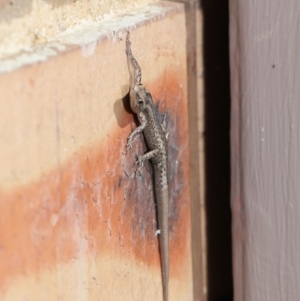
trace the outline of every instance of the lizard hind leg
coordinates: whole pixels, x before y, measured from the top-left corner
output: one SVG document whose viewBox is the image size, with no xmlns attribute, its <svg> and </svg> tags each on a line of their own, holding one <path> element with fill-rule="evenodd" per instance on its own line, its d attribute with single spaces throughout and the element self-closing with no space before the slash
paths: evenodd
<svg viewBox="0 0 300 301">
<path fill-rule="evenodd" d="M 152 159 L 155 155 L 157 155 L 159 151 L 158 149 L 155 149 L 143 155 L 137 155 L 137 159 L 135 163 L 136 165 L 140 165 L 139 166 L 136 171 L 136 175 L 138 173 L 141 173 L 141 169 L 143 168 L 144 164 L 145 161 L 148 160 Z"/>
<path fill-rule="evenodd" d="M 146 160 L 150 160 L 152 158 L 156 155 L 158 154 L 159 150 L 157 149 L 150 151 L 146 153 L 143 155 L 137 155 L 137 160 L 135 164 L 139 166 L 136 171 L 136 175 L 137 173 L 141 173 L 141 171 L 140 171 L 144 165 L 144 163 Z"/>
</svg>

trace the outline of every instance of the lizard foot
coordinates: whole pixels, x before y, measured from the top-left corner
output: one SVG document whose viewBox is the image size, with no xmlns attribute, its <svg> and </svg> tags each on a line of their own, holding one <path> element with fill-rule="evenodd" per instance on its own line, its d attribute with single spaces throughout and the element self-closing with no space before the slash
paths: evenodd
<svg viewBox="0 0 300 301">
<path fill-rule="evenodd" d="M 136 171 L 136 174 L 140 173 L 141 175 L 141 169 L 142 169 L 144 165 L 143 156 L 139 155 L 136 156 L 137 160 L 135 163 L 135 165 L 138 165 L 138 167 Z"/>
<path fill-rule="evenodd" d="M 132 141 L 129 137 L 126 145 L 126 149 L 127 151 L 131 149 L 132 147 Z"/>
<path fill-rule="evenodd" d="M 162 131 L 164 132 L 167 142 L 169 139 L 169 132 L 167 128 L 167 125 L 166 120 L 167 114 L 164 114 L 163 121 L 161 124 Z"/>
</svg>

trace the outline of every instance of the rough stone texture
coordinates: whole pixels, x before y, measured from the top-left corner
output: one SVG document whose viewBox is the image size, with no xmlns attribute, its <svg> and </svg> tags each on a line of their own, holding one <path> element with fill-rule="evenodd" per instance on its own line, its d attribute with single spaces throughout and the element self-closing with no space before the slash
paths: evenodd
<svg viewBox="0 0 300 301">
<path fill-rule="evenodd" d="M 132 13 L 139 13 L 135 10 L 150 3 L 157 3 L 157 0 L 125 0 L 111 0 L 107 1 L 89 0 L 82 0 L 78 1 L 68 0 L 0 0 L 0 59 L 7 58 L 20 53 L 34 50 L 37 47 L 53 40 L 58 35 L 66 31 L 80 28 L 95 24 L 95 22 L 100 21 L 113 19 L 116 15 Z"/>
</svg>

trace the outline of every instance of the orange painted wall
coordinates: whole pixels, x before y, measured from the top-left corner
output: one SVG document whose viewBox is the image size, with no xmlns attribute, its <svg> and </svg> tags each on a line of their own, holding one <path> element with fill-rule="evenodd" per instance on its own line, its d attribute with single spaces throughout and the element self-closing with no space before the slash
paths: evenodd
<svg viewBox="0 0 300 301">
<path fill-rule="evenodd" d="M 146 151 L 143 139 L 138 137 L 134 141 L 133 152 L 127 153 L 125 147 L 127 137 L 137 124 L 129 108 L 128 99 L 130 72 L 125 52 L 125 40 L 106 38 L 98 41 L 87 56 L 84 47 L 68 47 L 62 52 L 42 63 L 32 64 L 0 76 L 0 113 L 1 143 L 0 160 L 2 167 L 0 174 L 0 294 L 1 300 L 19 300 L 23 298 L 30 300 L 149 300 L 160 300 L 162 293 L 158 241 L 155 235 L 156 223 L 151 164 L 145 164 L 142 176 L 134 176 L 135 154 Z M 185 35 L 185 21 L 183 7 L 174 3 L 163 18 L 140 26 L 131 32 L 133 51 L 142 67 L 144 84 L 151 92 L 160 112 L 166 113 L 170 135 L 169 145 L 170 209 L 169 227 L 170 235 L 170 282 L 171 300 L 192 300 L 192 286 L 190 232 L 190 205 L 188 175 L 188 138 L 186 56 L 184 43 Z"/>
</svg>

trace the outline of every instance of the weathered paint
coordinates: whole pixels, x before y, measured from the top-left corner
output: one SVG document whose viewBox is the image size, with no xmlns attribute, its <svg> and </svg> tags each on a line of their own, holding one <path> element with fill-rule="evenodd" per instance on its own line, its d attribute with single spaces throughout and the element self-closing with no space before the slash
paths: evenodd
<svg viewBox="0 0 300 301">
<path fill-rule="evenodd" d="M 19 276 L 37 274 L 53 269 L 58 264 L 88 257 L 86 264 L 89 269 L 94 264 L 90 262 L 101 256 L 117 258 L 123 265 L 128 260 L 142 262 L 151 271 L 154 266 L 159 275 L 160 265 L 158 249 L 158 240 L 155 235 L 156 223 L 151 167 L 146 163 L 143 176 L 134 178 L 135 153 L 126 154 L 125 145 L 126 137 L 119 128 L 115 133 L 111 131 L 108 138 L 96 145 L 77 152 L 57 169 L 43 175 L 42 178 L 30 184 L 6 191 L 0 191 L 0 199 L 2 216 L 0 224 L 1 250 L 1 257 L 0 289 L 4 292 Z M 185 102 L 182 101 L 183 93 L 179 78 L 176 74 L 166 73 L 156 82 L 148 85 L 155 95 L 164 101 L 162 110 L 170 112 L 169 123 L 171 133 L 170 142 L 170 165 L 170 188 L 172 200 L 170 206 L 170 250 L 172 278 L 180 277 L 187 255 L 189 238 L 185 236 L 189 228 L 188 186 L 185 181 L 188 173 L 188 166 L 184 163 L 187 159 L 187 149 L 182 150 L 177 146 L 186 144 L 186 118 L 182 119 L 181 114 L 186 111 Z M 127 131 L 133 116 L 123 108 L 119 121 L 127 124 Z M 137 153 L 141 147 L 145 150 L 142 140 L 137 138 L 134 143 Z M 103 282 L 103 276 L 99 267 L 98 279 L 99 283 Z M 160 86 L 160 81 L 165 77 L 165 87 Z M 114 282 L 122 281 L 122 276 L 114 278 Z M 167 88 L 168 94 L 167 99 L 164 95 Z"/>
<path fill-rule="evenodd" d="M 76 47 L 40 64 L 30 65 L 0 76 L 1 85 L 0 118 L 1 147 L 0 194 L 0 299 L 7 301 L 26 299 L 33 301 L 42 299 L 53 300 L 160 300 L 162 293 L 158 241 L 155 235 L 156 223 L 150 165 L 145 164 L 143 177 L 134 178 L 134 153 L 127 154 L 125 148 L 127 137 L 134 126 L 133 117 L 126 109 L 127 94 L 129 90 L 130 74 L 125 51 L 125 41 L 105 39 L 97 44 L 92 55 L 83 57 L 81 47 Z M 171 192 L 170 215 L 170 285 L 172 300 L 192 300 L 192 280 L 190 226 L 190 206 L 188 176 L 187 82 L 185 41 L 185 25 L 184 10 L 170 14 L 156 22 L 150 22 L 139 27 L 130 34 L 143 72 L 143 83 L 150 90 L 161 112 L 168 112 L 170 135 L 169 149 L 170 159 L 170 184 Z M 141 153 L 145 145 L 137 137 L 133 143 L 137 153 Z"/>
<path fill-rule="evenodd" d="M 260 301 L 294 301 L 300 299 L 300 201 L 300 161 L 299 157 L 300 139 L 300 26 L 299 18 L 300 10 L 299 0 L 280 1 L 276 0 L 246 0 L 242 1 L 230 0 L 230 41 L 232 112 L 231 138 L 232 156 L 232 197 L 234 268 L 234 286 L 235 300 Z"/>
</svg>

